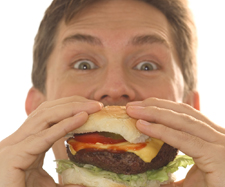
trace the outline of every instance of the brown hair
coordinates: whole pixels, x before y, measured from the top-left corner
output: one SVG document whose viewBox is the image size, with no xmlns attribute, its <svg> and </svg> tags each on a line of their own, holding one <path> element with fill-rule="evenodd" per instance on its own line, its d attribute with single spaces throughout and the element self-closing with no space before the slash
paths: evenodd
<svg viewBox="0 0 225 187">
<path fill-rule="evenodd" d="M 192 15 L 188 7 L 186 0 L 137 0 L 139 1 L 143 1 L 157 8 L 166 16 L 172 27 L 175 46 L 178 54 L 179 59 L 181 63 L 181 68 L 183 75 L 185 83 L 185 91 L 192 90 L 196 89 L 197 82 L 196 59 L 196 33 L 195 26 L 192 19 Z M 93 3 L 94 3 L 98 0 L 53 0 L 52 4 L 49 7 L 46 11 L 43 19 L 40 25 L 35 41 L 34 45 L 33 62 L 32 79 L 34 87 L 45 93 L 45 85 L 47 74 L 46 70 L 48 58 L 53 50 L 54 46 L 54 40 L 56 36 L 58 27 L 63 18 L 67 24 L 79 11 Z M 101 0 L 106 1 L 108 0 Z"/>
</svg>

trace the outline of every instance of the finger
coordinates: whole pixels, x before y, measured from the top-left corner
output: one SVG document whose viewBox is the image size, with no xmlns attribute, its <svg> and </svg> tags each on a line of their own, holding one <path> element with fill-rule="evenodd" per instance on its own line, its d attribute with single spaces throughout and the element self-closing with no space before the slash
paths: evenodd
<svg viewBox="0 0 225 187">
<path fill-rule="evenodd" d="M 4 141 L 4 144 L 10 145 L 15 144 L 23 140 L 27 137 L 33 134 L 35 134 L 43 130 L 48 128 L 64 119 L 68 118 L 82 111 L 84 111 L 88 113 L 89 114 L 99 111 L 102 107 L 101 103 L 94 101 L 90 101 L 92 102 L 72 102 L 63 104 L 59 104 L 55 106 L 48 108 L 43 108 L 38 110 L 32 114 L 18 130 Z"/>
<path fill-rule="evenodd" d="M 137 128 L 142 132 L 146 134 L 151 137 L 153 137 L 159 139 L 176 148 L 180 150 L 186 154 L 191 153 L 189 150 L 190 150 L 190 146 L 193 149 L 197 149 L 192 152 L 196 152 L 197 155 L 191 155 L 197 157 L 202 156 L 200 155 L 199 154 L 199 147 L 203 146 L 197 145 L 193 146 L 194 144 L 189 142 L 193 142 L 191 135 L 185 134 L 173 129 L 172 129 L 160 124 L 150 123 L 142 120 L 138 120 L 137 123 Z M 188 144 L 192 144 L 193 147 L 192 147 Z M 185 142 L 185 144 L 182 143 Z"/>
<path fill-rule="evenodd" d="M 18 144 L 15 145 L 13 151 L 15 152 L 11 155 L 18 155 L 14 158 L 13 159 L 14 167 L 24 170 L 28 169 L 37 158 L 37 156 L 41 154 L 46 152 L 56 141 L 63 137 L 68 133 L 84 124 L 88 118 L 88 114 L 86 112 L 82 112 L 72 117 L 66 119 L 51 127 L 36 134 L 30 136 Z"/>
<path fill-rule="evenodd" d="M 85 102 L 87 103 L 79 102 L 72 102 L 64 104 L 57 105 L 50 108 L 44 108 L 41 110 L 39 110 L 34 114 L 28 118 L 27 123 L 31 124 L 32 125 L 28 125 L 32 128 L 36 127 L 37 128 L 39 127 L 40 129 L 36 129 L 39 131 L 45 129 L 62 120 L 75 115 L 76 114 L 82 111 L 84 111 L 88 113 L 89 114 L 99 111 L 102 107 L 102 106 L 99 102 L 93 101 L 91 102 Z"/>
<path fill-rule="evenodd" d="M 204 156 L 204 154 L 208 153 L 209 150 L 213 150 L 213 147 L 211 143 L 205 141 L 198 137 L 191 135 L 187 133 L 183 132 L 164 126 L 165 125 L 150 123 L 142 120 L 138 120 L 137 123 L 137 128 L 142 132 L 148 135 L 148 136 L 153 137 L 159 139 L 176 148 L 180 150 L 184 153 L 194 158 L 199 158 Z"/>
<path fill-rule="evenodd" d="M 75 102 L 81 102 L 83 103 L 88 102 L 92 102 L 95 100 L 90 100 L 84 97 L 78 96 L 77 95 L 73 96 L 65 97 L 54 100 L 46 101 L 41 104 L 38 108 L 49 108 L 54 106 L 68 103 Z"/>
<path fill-rule="evenodd" d="M 169 100 L 154 98 L 149 98 L 143 101 L 135 102 L 131 102 L 126 105 L 129 106 L 143 106 L 141 107 L 154 106 L 160 108 L 162 108 L 172 110 L 176 112 L 183 113 L 185 113 L 194 117 L 197 118 L 201 118 L 200 120 L 206 119 L 206 117 L 204 116 L 197 110 L 192 107 L 191 106 L 184 103 L 180 103 Z M 199 116 L 198 114 L 200 114 L 200 117 Z M 196 113 L 197 111 L 197 115 Z"/>
<path fill-rule="evenodd" d="M 136 118 L 139 119 L 143 119 L 143 120 L 161 124 L 179 131 L 185 132 L 194 136 L 196 136 L 204 140 L 209 142 L 223 144 L 225 138 L 223 134 L 217 131 L 207 124 L 201 121 L 196 119 L 193 117 L 183 113 L 177 113 L 177 112 L 162 108 L 154 107 L 129 106 L 127 109 L 128 114 L 130 114 Z"/>
<path fill-rule="evenodd" d="M 168 100 L 161 99 L 155 98 L 150 98 L 143 101 L 133 102 L 128 103 L 127 106 L 141 106 L 145 107 L 150 106 L 155 106 L 159 108 L 162 108 L 174 111 L 179 113 L 183 113 L 193 117 L 208 124 L 213 128 L 220 132 L 225 133 L 225 129 L 215 124 L 202 114 L 200 112 L 189 105 L 184 103 L 179 103 Z"/>
</svg>

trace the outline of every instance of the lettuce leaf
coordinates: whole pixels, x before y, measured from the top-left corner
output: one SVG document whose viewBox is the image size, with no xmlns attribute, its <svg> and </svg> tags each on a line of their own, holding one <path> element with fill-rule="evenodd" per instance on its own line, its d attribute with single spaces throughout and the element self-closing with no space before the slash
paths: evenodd
<svg viewBox="0 0 225 187">
<path fill-rule="evenodd" d="M 172 173 L 176 172 L 179 168 L 179 167 L 183 167 L 185 168 L 189 165 L 195 164 L 192 158 L 186 155 L 179 155 L 175 158 L 176 159 L 168 164 L 168 165 L 156 170 L 147 171 L 147 172 L 135 175 L 131 175 L 117 174 L 112 172 L 106 171 L 94 166 L 86 164 L 84 165 L 79 165 L 75 164 L 79 167 L 80 167 L 84 168 L 96 176 L 101 176 L 105 178 L 108 178 L 114 181 L 135 187 L 136 186 L 145 186 L 147 185 L 149 181 L 153 181 L 164 182 L 168 180 L 169 180 L 169 175 Z M 75 163 L 69 160 L 56 160 L 57 164 L 57 170 L 56 168 L 57 173 L 62 174 L 63 171 L 70 168 L 74 168 Z"/>
</svg>

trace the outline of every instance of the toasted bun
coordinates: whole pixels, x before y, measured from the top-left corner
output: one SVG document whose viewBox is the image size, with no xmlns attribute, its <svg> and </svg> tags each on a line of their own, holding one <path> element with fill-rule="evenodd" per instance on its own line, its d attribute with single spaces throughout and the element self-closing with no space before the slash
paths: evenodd
<svg viewBox="0 0 225 187">
<path fill-rule="evenodd" d="M 74 168 L 71 168 L 64 171 L 63 172 L 61 175 L 62 176 L 63 184 L 72 184 L 83 185 L 87 187 L 127 187 L 127 185 L 115 182 L 110 179 L 105 178 L 100 176 L 97 176 L 93 174 L 84 168 L 81 168 L 75 165 L 74 164 Z M 160 184 L 167 184 L 175 180 L 171 174 L 169 177 L 170 178 L 168 181 L 161 183 L 158 181 L 149 181 L 146 187 L 160 187 Z"/>
<path fill-rule="evenodd" d="M 137 130 L 136 125 L 136 119 L 134 119 L 127 115 L 125 106 L 106 106 L 100 111 L 96 113 L 89 115 L 89 119 L 88 120 L 84 125 L 77 129 L 69 133 L 68 135 L 71 136 L 75 133 L 80 133 L 101 132 L 110 132 L 114 133 L 119 134 L 125 138 L 128 142 L 133 143 L 138 143 L 145 142 L 145 140 L 149 138 L 147 135 L 143 134 Z"/>
</svg>

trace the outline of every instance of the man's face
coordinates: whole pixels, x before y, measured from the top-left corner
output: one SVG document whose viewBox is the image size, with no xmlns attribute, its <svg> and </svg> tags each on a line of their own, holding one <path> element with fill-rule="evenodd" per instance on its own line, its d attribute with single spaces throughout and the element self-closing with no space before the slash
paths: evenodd
<svg viewBox="0 0 225 187">
<path fill-rule="evenodd" d="M 47 96 L 47 100 L 51 100 L 67 96 L 78 95 L 91 99 L 99 101 L 107 105 L 124 105 L 128 102 L 137 100 L 139 101 L 151 97 L 155 97 L 177 101 L 182 103 L 184 83 L 173 41 L 171 28 L 165 16 L 159 11 L 146 3 L 130 0 L 125 1 L 117 0 L 97 3 L 85 9 L 80 13 L 67 25 L 63 21 L 60 25 L 56 39 L 55 48 L 50 57 L 47 69 L 47 81 L 46 86 Z"/>
</svg>

